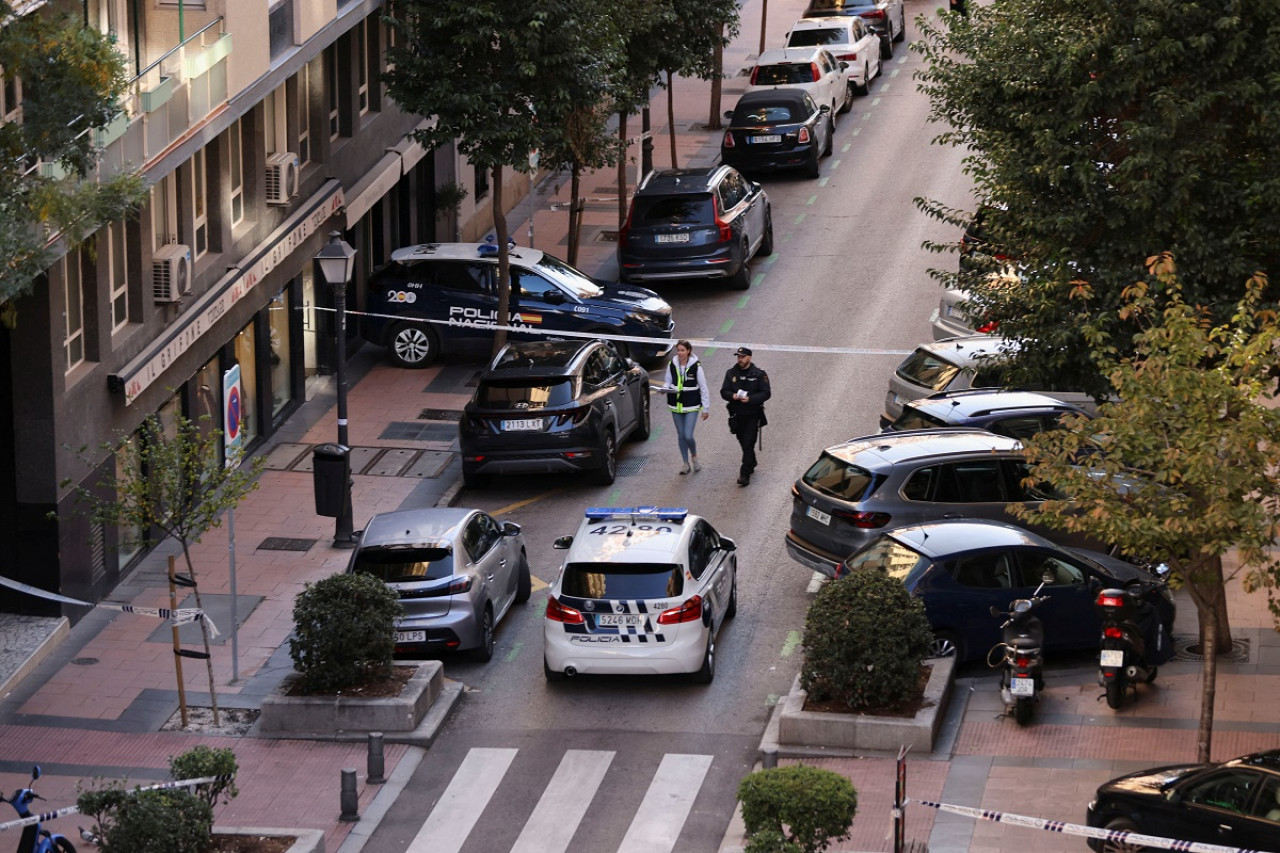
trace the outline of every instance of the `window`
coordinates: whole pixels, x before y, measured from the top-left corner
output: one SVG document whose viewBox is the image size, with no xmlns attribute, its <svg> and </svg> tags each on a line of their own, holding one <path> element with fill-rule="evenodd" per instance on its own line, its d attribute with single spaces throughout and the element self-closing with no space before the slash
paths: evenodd
<svg viewBox="0 0 1280 853">
<path fill-rule="evenodd" d="M 475 199 L 478 200 L 487 196 L 489 192 L 489 174 L 487 169 L 479 166 L 474 166 Z"/>
<path fill-rule="evenodd" d="M 192 160 L 192 194 L 193 216 L 193 259 L 200 259 L 209 249 L 208 232 L 207 189 L 207 152 L 203 148 L 194 153 Z"/>
<path fill-rule="evenodd" d="M 233 226 L 238 224 L 244 219 L 244 197 L 242 131 L 242 120 L 237 120 L 231 127 L 229 133 L 229 179 L 231 222 Z"/>
<path fill-rule="evenodd" d="M 166 244 L 178 242 L 177 230 L 176 181 L 173 175 L 168 175 L 156 182 L 151 191 L 152 243 L 153 252 Z"/>
<path fill-rule="evenodd" d="M 1255 811 L 1258 816 L 1265 820 L 1280 824 L 1280 776 L 1271 776 L 1266 780 Z"/>
<path fill-rule="evenodd" d="M 297 117 L 297 152 L 300 166 L 304 166 L 311 161 L 310 133 L 311 65 L 303 65 L 296 77 L 296 85 L 290 91 L 294 92 L 294 103 L 290 109 L 290 114 Z"/>
<path fill-rule="evenodd" d="M 1049 586 L 1063 586 L 1068 585 L 1083 586 L 1086 582 L 1085 572 L 1080 568 L 1054 556 L 1041 553 L 1025 552 L 1020 555 L 1022 575 L 1021 586 L 1035 588 L 1043 581 Z"/>
<path fill-rule="evenodd" d="M 324 58 L 327 81 L 327 95 L 329 114 L 329 130 L 331 142 L 339 137 L 341 130 L 340 101 L 340 79 L 336 46 L 327 47 Z"/>
<path fill-rule="evenodd" d="M 369 89 L 369 52 L 368 48 L 369 36 L 369 29 L 365 18 L 355 29 L 354 35 L 357 51 L 356 66 L 358 109 L 358 114 L 362 116 L 368 112 L 370 104 Z"/>
<path fill-rule="evenodd" d="M 65 306 L 64 311 L 64 350 L 66 371 L 69 372 L 85 361 L 83 298 L 83 290 L 80 264 L 81 258 L 79 248 L 70 252 L 60 261 L 64 287 Z"/>
<path fill-rule="evenodd" d="M 950 570 L 955 581 L 963 586 L 974 588 L 991 588 L 1008 589 L 1012 588 L 1014 574 L 1011 568 L 1009 555 L 1002 552 L 994 552 L 956 560 Z"/>
<path fill-rule="evenodd" d="M 986 503 L 1007 501 L 999 460 L 990 459 L 959 462 L 937 466 L 936 486 L 931 500 L 944 503 Z M 924 473 L 925 469 L 913 475 L 913 481 Z M 912 489 L 912 494 L 919 494 L 918 490 Z"/>
<path fill-rule="evenodd" d="M 288 151 L 286 118 L 288 114 L 285 93 L 286 87 L 282 85 L 266 97 L 263 102 L 264 110 L 264 142 L 266 155 Z"/>
<path fill-rule="evenodd" d="M 268 14 L 269 48 L 270 57 L 273 61 L 281 54 L 294 45 L 294 0 L 285 0 L 270 9 Z"/>
<path fill-rule="evenodd" d="M 126 230 L 124 223 L 109 223 L 100 234 L 99 260 L 105 264 L 108 277 L 108 290 L 110 302 L 112 332 L 119 331 L 128 321 L 128 288 Z"/>
<path fill-rule="evenodd" d="M 22 104 L 22 90 L 21 81 L 15 76 L 11 77 L 5 76 L 3 82 L 3 87 L 0 91 L 0 117 L 7 121 L 21 121 L 20 111 Z M 0 68 L 0 74 L 4 70 Z"/>
<path fill-rule="evenodd" d="M 1254 772 L 1232 768 L 1213 775 L 1208 779 L 1188 786 L 1184 802 L 1216 808 L 1236 813 L 1248 813 L 1251 796 L 1261 780 L 1260 775 Z"/>
<path fill-rule="evenodd" d="M 463 533 L 463 544 L 473 562 L 477 562 L 485 556 L 501 537 L 501 532 L 492 518 L 483 513 L 478 513 L 469 521 Z"/>
</svg>

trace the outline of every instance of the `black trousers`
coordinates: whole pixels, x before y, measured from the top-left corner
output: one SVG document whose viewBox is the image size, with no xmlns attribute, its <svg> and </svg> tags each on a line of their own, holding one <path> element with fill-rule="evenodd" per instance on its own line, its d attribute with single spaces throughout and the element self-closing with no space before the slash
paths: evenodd
<svg viewBox="0 0 1280 853">
<path fill-rule="evenodd" d="M 755 450 L 760 428 L 760 418 L 758 413 L 743 413 L 735 416 L 735 421 L 738 426 L 737 438 L 742 451 L 742 459 L 740 467 L 740 477 L 749 477 L 754 471 L 757 465 L 757 460 Z"/>
</svg>

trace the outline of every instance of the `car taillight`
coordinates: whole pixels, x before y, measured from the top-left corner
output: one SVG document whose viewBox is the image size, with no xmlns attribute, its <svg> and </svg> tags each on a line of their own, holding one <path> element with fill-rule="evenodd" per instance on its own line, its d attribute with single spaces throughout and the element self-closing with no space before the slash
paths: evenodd
<svg viewBox="0 0 1280 853">
<path fill-rule="evenodd" d="M 719 208 L 719 197 L 717 193 L 713 198 L 714 221 L 719 231 L 719 242 L 729 242 L 733 240 L 733 235 L 731 226 L 721 218 L 721 212 Z"/>
<path fill-rule="evenodd" d="M 755 66 L 752 70 L 750 78 L 750 85 L 756 85 L 759 71 L 759 66 Z"/>
<path fill-rule="evenodd" d="M 1108 593 L 1105 589 L 1097 595 L 1096 604 L 1101 607 L 1112 607 L 1116 608 L 1123 607 L 1125 603 L 1121 594 Z"/>
<path fill-rule="evenodd" d="M 451 595 L 467 592 L 471 589 L 472 581 L 471 577 L 455 577 L 449 584 L 447 588 L 447 593 Z"/>
<path fill-rule="evenodd" d="M 573 608 L 568 607 L 562 604 L 556 598 L 552 597 L 548 599 L 545 617 L 550 620 L 570 624 L 583 624 L 585 620 L 581 612 Z"/>
<path fill-rule="evenodd" d="M 808 127 L 802 126 L 799 130 L 797 136 L 797 142 L 801 144 L 808 144 L 811 140 L 811 135 Z"/>
<path fill-rule="evenodd" d="M 1115 626 L 1111 626 L 1104 629 L 1104 637 L 1111 639 L 1115 639 L 1119 640 L 1124 638 L 1124 630 Z"/>
<path fill-rule="evenodd" d="M 810 64 L 812 82 L 819 82 L 821 79 L 821 71 L 819 67 L 815 62 Z"/>
<path fill-rule="evenodd" d="M 891 515 L 887 513 L 858 511 L 834 511 L 833 514 L 848 521 L 860 529 L 873 529 L 883 527 L 888 524 L 891 519 Z"/>
<path fill-rule="evenodd" d="M 867 19 L 884 19 L 886 15 L 885 11 L 881 9 L 876 9 L 866 12 L 860 13 L 860 17 Z"/>
<path fill-rule="evenodd" d="M 723 138 L 722 145 L 725 148 L 732 148 L 736 146 L 731 131 L 726 131 Z"/>
<path fill-rule="evenodd" d="M 590 413 L 590 408 L 585 406 L 557 414 L 554 423 L 555 427 L 570 426 L 575 426 L 579 425 L 585 421 Z"/>
<path fill-rule="evenodd" d="M 632 220 L 634 205 L 629 209 L 626 219 L 618 234 L 618 241 L 619 245 L 626 244 L 628 238 L 631 220 Z"/>
<path fill-rule="evenodd" d="M 989 321 L 979 326 L 974 330 L 980 333 L 988 334 L 994 331 L 998 326 L 998 321 Z"/>
<path fill-rule="evenodd" d="M 835 58 L 839 61 L 856 61 L 858 57 L 856 52 L 837 55 Z"/>
<path fill-rule="evenodd" d="M 702 619 L 703 605 L 702 598 L 698 595 L 694 595 L 677 609 L 665 611 L 656 620 L 658 624 L 675 624 L 696 621 Z"/>
</svg>

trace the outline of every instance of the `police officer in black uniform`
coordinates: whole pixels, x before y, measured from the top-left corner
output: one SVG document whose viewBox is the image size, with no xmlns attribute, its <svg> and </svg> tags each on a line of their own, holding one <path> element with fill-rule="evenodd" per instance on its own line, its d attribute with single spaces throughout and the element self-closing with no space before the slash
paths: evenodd
<svg viewBox="0 0 1280 853">
<path fill-rule="evenodd" d="M 767 372 L 752 364 L 752 350 L 746 347 L 736 349 L 737 364 L 726 371 L 720 392 L 721 397 L 727 401 L 730 431 L 736 436 L 742 449 L 742 460 L 737 484 L 746 487 L 757 464 L 755 445 L 761 428 L 766 422 L 763 404 L 772 396 Z"/>
</svg>

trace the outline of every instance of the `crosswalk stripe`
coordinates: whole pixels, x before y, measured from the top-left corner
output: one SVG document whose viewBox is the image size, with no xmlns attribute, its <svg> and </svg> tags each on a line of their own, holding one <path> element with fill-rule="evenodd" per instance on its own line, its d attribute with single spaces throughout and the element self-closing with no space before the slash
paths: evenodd
<svg viewBox="0 0 1280 853">
<path fill-rule="evenodd" d="M 623 840 L 617 853 L 668 853 L 673 849 L 696 796 L 711 765 L 714 756 L 667 754 L 663 759 Z"/>
<path fill-rule="evenodd" d="M 518 752 L 517 749 L 473 748 L 469 752 L 433 810 L 405 853 L 457 853 L 472 830 Z"/>
<path fill-rule="evenodd" d="M 613 751 L 568 750 L 564 755 L 554 775 L 510 853 L 560 853 L 567 849 L 615 755 Z"/>
</svg>

